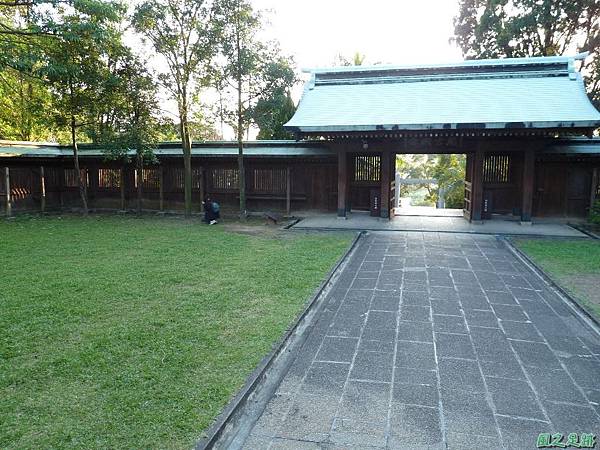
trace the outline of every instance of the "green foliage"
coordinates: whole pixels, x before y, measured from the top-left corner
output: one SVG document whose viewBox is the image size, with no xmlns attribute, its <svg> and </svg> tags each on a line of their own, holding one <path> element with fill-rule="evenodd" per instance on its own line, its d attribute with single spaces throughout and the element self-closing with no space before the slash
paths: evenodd
<svg viewBox="0 0 600 450">
<path fill-rule="evenodd" d="M 233 127 L 240 139 L 251 123 L 263 120 L 263 123 L 269 120 L 264 116 L 264 109 L 267 103 L 277 102 L 285 108 L 285 102 L 282 98 L 297 81 L 291 58 L 282 55 L 276 42 L 263 42 L 258 37 L 263 24 L 263 19 L 260 13 L 254 10 L 250 2 L 246 0 L 221 0 L 216 2 L 214 21 L 219 47 L 220 57 L 213 66 L 211 74 L 214 86 L 225 99 L 218 113 L 226 123 Z"/>
<path fill-rule="evenodd" d="M 589 51 L 593 54 L 584 64 L 582 68 L 590 97 L 598 106 L 600 99 L 600 2 L 595 0 L 460 0 L 458 15 L 455 19 L 455 40 L 467 58 L 488 58 L 561 55 L 581 51 Z"/>
<path fill-rule="evenodd" d="M 154 114 L 158 108 L 157 99 L 157 88 L 156 84 L 140 60 L 126 51 L 114 64 L 113 80 L 104 94 L 109 100 L 102 114 L 106 119 L 99 118 L 97 124 L 101 127 L 98 131 L 98 140 L 103 146 L 109 157 L 128 159 L 127 155 L 129 151 L 134 151 L 138 159 L 147 162 L 155 162 L 154 152 L 160 138 L 160 129 L 158 120 Z"/>
<path fill-rule="evenodd" d="M 438 156 L 433 171 L 433 175 L 438 181 L 438 186 L 444 189 L 444 194 L 446 208 L 451 208 L 462 209 L 464 204 L 464 182 L 465 176 L 466 158 L 464 154 L 443 154 Z"/>
<path fill-rule="evenodd" d="M 296 111 L 296 107 L 291 97 L 290 93 L 282 89 L 278 89 L 272 93 L 270 97 L 260 99 L 257 103 L 253 110 L 253 121 L 259 128 L 258 139 L 291 139 L 295 136 L 291 133 L 283 129 L 283 125 L 289 121 Z"/>
<path fill-rule="evenodd" d="M 286 329 L 349 243 L 350 234 L 266 236 L 249 236 L 175 219 L 151 219 L 55 217 L 29 220 L 0 221 L 0 246 L 4 261 L 0 268 L 0 305 L 0 356 L 2 363 L 0 382 L 0 448 L 5 449 L 130 449 L 137 448 L 190 449 Z"/>
<path fill-rule="evenodd" d="M 589 220 L 591 223 L 600 225 L 600 199 L 596 199 L 594 203 L 590 210 L 589 216 Z"/>
<path fill-rule="evenodd" d="M 443 189 L 446 208 L 462 208 L 464 200 L 464 184 L 466 159 L 464 154 L 418 154 L 402 155 L 398 154 L 396 158 L 396 169 L 402 178 L 437 180 L 437 185 L 430 183 L 423 183 L 410 186 L 403 185 L 401 195 L 405 196 L 416 190 L 427 189 L 427 194 L 424 199 L 431 204 L 437 203 L 440 189 Z"/>
<path fill-rule="evenodd" d="M 51 108 L 52 98 L 48 89 L 42 82 L 19 72 L 11 68 L 6 68 L 0 71 L 0 139 L 31 141 L 29 140 L 46 141 L 51 140 L 57 136 L 52 123 L 46 112 Z"/>
</svg>

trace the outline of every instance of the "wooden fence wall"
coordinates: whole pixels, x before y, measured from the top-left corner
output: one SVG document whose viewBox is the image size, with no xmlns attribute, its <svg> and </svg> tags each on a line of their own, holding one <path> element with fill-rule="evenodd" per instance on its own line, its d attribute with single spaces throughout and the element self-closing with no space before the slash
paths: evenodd
<svg viewBox="0 0 600 450">
<path fill-rule="evenodd" d="M 285 213 L 302 210 L 334 211 L 336 203 L 337 171 L 336 160 L 321 159 L 265 161 L 261 160 L 247 161 L 245 170 L 247 203 L 249 211 L 279 211 Z M 158 165 L 147 166 L 139 173 L 135 166 L 99 161 L 83 161 L 80 175 L 86 186 L 90 208 L 100 210 L 131 210 L 137 208 L 137 186 L 142 183 L 142 206 L 144 210 L 183 212 L 184 204 L 184 174 L 181 160 L 163 161 Z M 50 161 L 45 164 L 12 164 L 7 167 L 0 164 L 0 210 L 4 215 L 22 212 L 48 211 L 81 207 L 78 186 L 77 175 L 74 169 Z M 239 175 L 236 161 L 214 159 L 194 162 L 192 176 L 193 211 L 200 212 L 203 198 L 207 195 L 220 203 L 224 212 L 237 212 L 239 208 Z"/>
</svg>

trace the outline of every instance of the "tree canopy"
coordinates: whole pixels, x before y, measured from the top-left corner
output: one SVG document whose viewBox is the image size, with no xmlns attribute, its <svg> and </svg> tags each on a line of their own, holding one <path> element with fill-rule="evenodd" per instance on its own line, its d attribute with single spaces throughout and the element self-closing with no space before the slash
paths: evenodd
<svg viewBox="0 0 600 450">
<path fill-rule="evenodd" d="M 286 92 L 297 81 L 291 58 L 281 54 L 278 43 L 261 40 L 259 36 L 263 21 L 261 14 L 255 10 L 249 0 L 220 0 L 215 6 L 214 25 L 220 52 L 212 65 L 211 76 L 215 87 L 226 101 L 220 103 L 219 115 L 235 130 L 238 144 L 238 166 L 240 197 L 240 215 L 246 217 L 245 171 L 244 166 L 243 141 L 245 132 L 251 124 L 263 120 L 263 130 L 269 118 L 264 113 L 265 103 L 276 101 L 275 97 Z M 263 114 L 257 114 L 262 108 Z"/>
<path fill-rule="evenodd" d="M 590 97 L 596 104 L 600 106 L 600 3 L 596 0 L 460 0 L 458 14 L 454 21 L 455 41 L 460 47 L 466 58 L 488 58 L 565 55 L 580 52 L 590 52 L 591 54 L 582 65 L 582 70 Z"/>
</svg>

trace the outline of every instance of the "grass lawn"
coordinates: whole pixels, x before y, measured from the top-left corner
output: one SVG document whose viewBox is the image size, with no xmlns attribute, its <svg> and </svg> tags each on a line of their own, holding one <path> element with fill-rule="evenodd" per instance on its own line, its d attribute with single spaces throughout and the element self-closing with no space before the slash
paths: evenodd
<svg viewBox="0 0 600 450">
<path fill-rule="evenodd" d="M 515 244 L 538 264 L 556 282 L 568 291 L 600 319 L 600 242 L 591 240 L 526 239 L 516 239 Z"/>
<path fill-rule="evenodd" d="M 351 234 L 272 234 L 265 236 L 228 232 L 219 225 L 212 227 L 177 219 L 106 217 L 50 217 L 0 221 L 0 448 L 191 448 L 301 310 L 303 305 L 351 242 Z"/>
</svg>

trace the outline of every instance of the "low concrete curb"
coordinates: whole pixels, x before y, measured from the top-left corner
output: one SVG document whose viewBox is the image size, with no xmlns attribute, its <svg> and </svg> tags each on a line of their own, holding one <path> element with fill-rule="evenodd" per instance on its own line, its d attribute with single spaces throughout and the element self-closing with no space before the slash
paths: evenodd
<svg viewBox="0 0 600 450">
<path fill-rule="evenodd" d="M 597 240 L 600 239 L 600 236 L 595 233 L 580 226 L 576 224 L 568 224 L 570 227 L 575 229 L 580 232 L 585 234 L 590 237 Z"/>
<path fill-rule="evenodd" d="M 600 335 L 600 320 L 586 307 L 577 300 L 567 291 L 554 281 L 552 277 L 548 274 L 527 255 L 514 245 L 510 240 L 503 237 L 500 237 L 510 251 L 519 259 L 523 262 L 553 289 L 558 293 L 565 303 L 573 309 L 576 315 L 581 319 L 598 334 Z"/>
<path fill-rule="evenodd" d="M 357 234 L 348 249 L 337 262 L 320 285 L 296 320 L 274 347 L 272 351 L 263 359 L 255 370 L 251 373 L 243 387 L 229 403 L 207 432 L 207 436 L 203 438 L 196 444 L 195 449 L 200 450 L 216 448 L 241 448 L 246 438 L 293 361 L 295 356 L 295 351 L 303 345 L 314 325 L 317 314 L 325 305 L 324 300 L 327 292 L 331 287 L 342 266 L 346 264 L 361 238 L 366 233 L 362 232 Z"/>
</svg>

